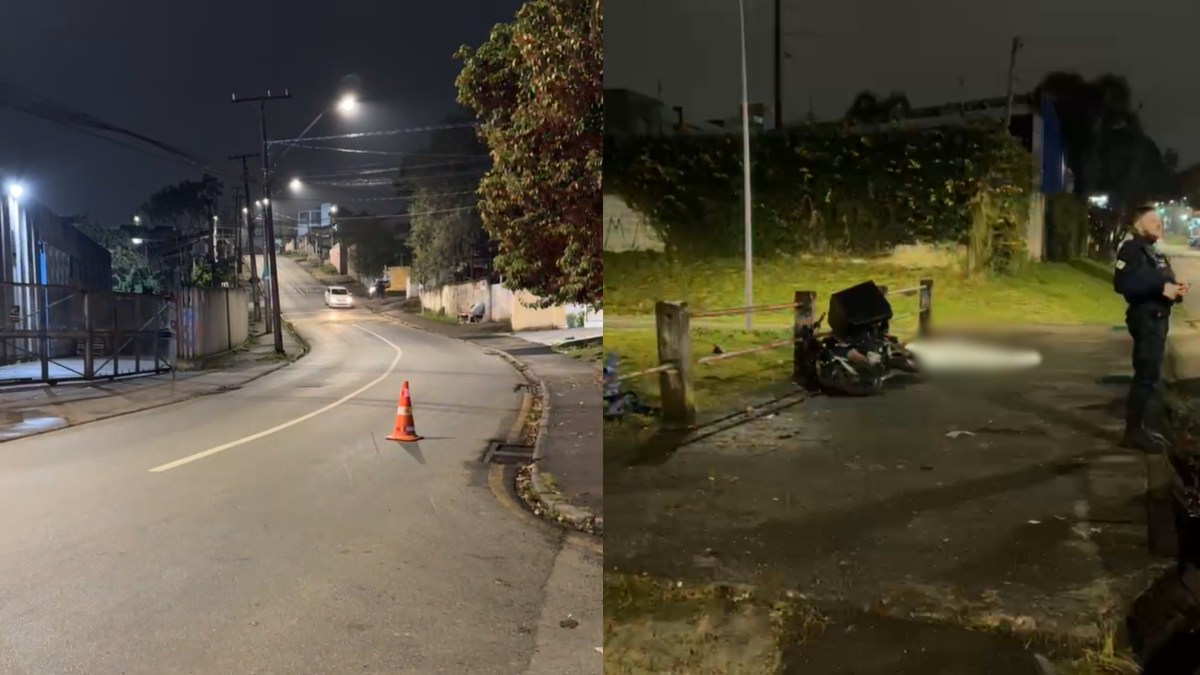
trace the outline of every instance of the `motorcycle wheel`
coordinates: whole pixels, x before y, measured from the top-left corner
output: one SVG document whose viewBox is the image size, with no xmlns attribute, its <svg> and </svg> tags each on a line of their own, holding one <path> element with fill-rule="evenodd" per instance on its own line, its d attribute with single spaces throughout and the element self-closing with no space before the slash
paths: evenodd
<svg viewBox="0 0 1200 675">
<path fill-rule="evenodd" d="M 870 396 L 879 392 L 882 387 L 882 378 L 877 374 L 850 370 L 836 360 L 831 360 L 819 364 L 817 371 L 818 380 L 822 389 L 826 394 L 856 397 Z"/>
</svg>

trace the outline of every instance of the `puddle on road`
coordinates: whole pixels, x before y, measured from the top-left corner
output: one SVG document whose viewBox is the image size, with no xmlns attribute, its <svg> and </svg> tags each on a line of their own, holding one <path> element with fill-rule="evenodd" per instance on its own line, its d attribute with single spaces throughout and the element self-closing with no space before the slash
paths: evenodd
<svg viewBox="0 0 1200 675">
<path fill-rule="evenodd" d="M 8 415 L 0 429 L 0 441 L 15 439 L 24 436 L 46 432 L 68 426 L 67 420 L 61 417 L 32 414 L 22 412 Z"/>
</svg>

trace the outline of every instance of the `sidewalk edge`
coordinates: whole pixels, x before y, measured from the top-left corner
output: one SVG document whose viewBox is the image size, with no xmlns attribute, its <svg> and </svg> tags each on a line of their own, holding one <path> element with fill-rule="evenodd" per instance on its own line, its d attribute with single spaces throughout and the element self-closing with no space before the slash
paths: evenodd
<svg viewBox="0 0 1200 675">
<path fill-rule="evenodd" d="M 549 400 L 549 394 L 544 381 L 531 371 L 523 362 L 504 351 L 484 348 L 484 350 L 505 360 L 537 390 L 537 398 L 541 404 L 541 413 L 539 417 L 537 438 L 534 445 L 532 462 L 528 466 L 528 490 L 517 490 L 523 499 L 537 501 L 529 507 L 541 511 L 549 520 L 567 525 L 586 534 L 603 536 L 603 517 L 598 517 L 589 509 L 573 504 L 558 491 L 542 474 L 539 465 L 544 453 L 545 440 L 548 436 L 549 422 L 553 410 Z"/>
<path fill-rule="evenodd" d="M 293 361 L 287 361 L 272 366 L 265 370 L 235 384 L 219 387 L 186 395 L 181 397 L 154 403 L 134 408 L 101 415 L 78 421 L 69 422 L 61 426 L 34 431 L 0 439 L 0 444 L 50 433 L 115 418 L 139 413 L 159 408 L 170 406 L 206 396 L 216 395 L 242 387 L 290 365 Z"/>
<path fill-rule="evenodd" d="M 250 377 L 233 384 L 213 388 L 172 399 L 153 403 L 134 408 L 96 416 L 80 421 L 68 422 L 61 426 L 33 431 L 0 439 L 0 444 L 50 433 L 93 423 L 177 404 L 206 396 L 217 395 L 240 388 L 289 366 L 309 353 L 310 347 L 288 321 L 287 326 L 302 348 L 300 354 L 273 365 Z"/>
<path fill-rule="evenodd" d="M 485 353 L 498 356 L 507 362 L 536 390 L 541 409 L 537 438 L 534 443 L 533 460 L 528 466 L 528 490 L 516 490 L 523 500 L 535 500 L 537 504 L 528 504 L 531 508 L 542 513 L 547 520 L 565 525 L 589 535 L 603 536 L 603 518 L 597 516 L 588 509 L 572 504 L 543 477 L 538 467 L 542 456 L 552 410 L 549 401 L 548 392 L 543 381 L 539 378 L 521 361 L 506 352 L 481 346 L 471 341 L 449 336 L 408 321 L 392 313 L 380 311 L 374 308 L 368 308 L 373 313 L 414 329 L 471 344 Z"/>
</svg>

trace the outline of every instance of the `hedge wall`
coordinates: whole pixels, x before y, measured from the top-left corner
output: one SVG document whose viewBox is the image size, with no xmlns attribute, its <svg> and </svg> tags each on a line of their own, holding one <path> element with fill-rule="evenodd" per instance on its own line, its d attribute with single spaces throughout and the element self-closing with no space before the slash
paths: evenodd
<svg viewBox="0 0 1200 675">
<path fill-rule="evenodd" d="M 891 130 L 862 136 L 839 128 L 809 127 L 757 135 L 752 140 L 752 185 L 755 255 L 810 253 L 880 254 L 900 244 L 955 242 L 969 245 L 976 268 L 1005 269 L 1023 248 L 1032 160 L 1020 143 L 995 123 L 921 130 Z M 652 222 L 670 252 L 704 256 L 741 255 L 743 241 L 741 136 L 735 135 L 656 136 L 606 139 L 604 165 L 604 191 L 620 196 Z"/>
<path fill-rule="evenodd" d="M 1053 261 L 1066 261 L 1086 256 L 1090 225 L 1087 205 L 1081 198 L 1072 194 L 1060 193 L 1049 195 L 1047 202 L 1046 214 L 1047 236 L 1047 259 Z"/>
</svg>

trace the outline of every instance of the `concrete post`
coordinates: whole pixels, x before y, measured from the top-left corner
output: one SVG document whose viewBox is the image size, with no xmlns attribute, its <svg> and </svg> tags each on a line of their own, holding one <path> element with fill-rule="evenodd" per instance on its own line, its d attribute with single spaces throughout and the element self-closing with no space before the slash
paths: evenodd
<svg viewBox="0 0 1200 675">
<path fill-rule="evenodd" d="M 931 328 L 933 279 L 920 279 L 919 302 L 919 324 L 918 335 L 921 337 L 926 337 L 930 334 Z"/>
<path fill-rule="evenodd" d="M 660 393 L 662 404 L 664 427 L 670 429 L 687 429 L 695 424 L 694 392 L 691 371 L 690 322 L 685 303 L 660 301 L 656 305 L 656 321 L 659 361 L 660 365 L 672 365 L 671 369 L 660 373 Z"/>
<path fill-rule="evenodd" d="M 814 291 L 794 291 L 794 316 L 793 337 L 795 341 L 793 345 L 793 381 L 803 384 L 806 378 L 805 365 L 808 361 L 807 349 L 805 343 L 802 339 L 806 331 L 812 327 L 814 320 L 814 310 L 816 294 Z"/>
</svg>

